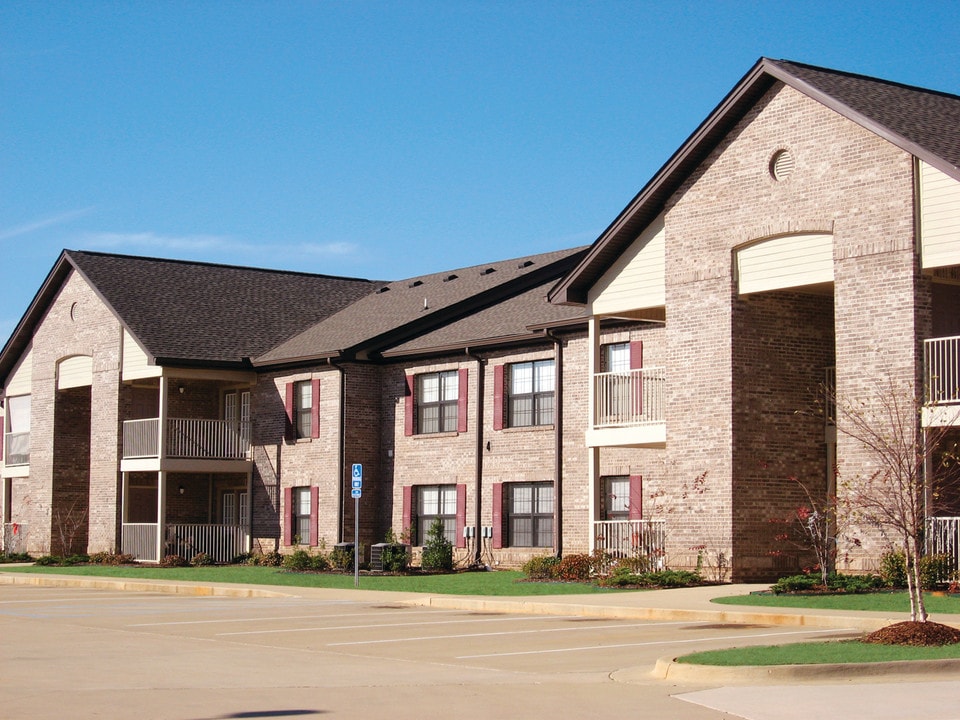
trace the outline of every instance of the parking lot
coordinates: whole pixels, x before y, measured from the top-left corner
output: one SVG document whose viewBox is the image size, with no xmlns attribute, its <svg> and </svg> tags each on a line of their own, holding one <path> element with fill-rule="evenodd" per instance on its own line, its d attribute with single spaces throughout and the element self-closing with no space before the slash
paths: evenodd
<svg viewBox="0 0 960 720">
<path fill-rule="evenodd" d="M 410 605 L 388 594 L 360 593 L 353 600 L 318 592 L 266 598 L 200 597 L 144 592 L 0 585 L 0 717 L 183 719 L 315 717 L 372 718 L 575 718 L 600 716 L 691 719 L 791 717 L 801 707 L 805 717 L 818 697 L 829 701 L 829 694 L 807 688 L 714 688 L 657 680 L 649 675 L 657 658 L 710 648 L 852 636 L 843 630 L 693 622 L 643 621 L 565 616 L 539 616 L 433 609 Z M 928 682 L 922 695 L 933 703 L 937 692 L 956 693 L 956 683 L 941 688 Z M 794 690 L 806 701 L 789 701 Z M 955 717 L 928 712 L 924 718 Z M 879 698 L 877 685 L 867 694 Z"/>
</svg>

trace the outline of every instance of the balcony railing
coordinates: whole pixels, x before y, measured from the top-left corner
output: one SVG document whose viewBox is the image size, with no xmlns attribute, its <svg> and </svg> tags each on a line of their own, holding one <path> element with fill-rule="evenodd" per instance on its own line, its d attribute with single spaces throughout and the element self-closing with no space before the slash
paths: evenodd
<svg viewBox="0 0 960 720">
<path fill-rule="evenodd" d="M 167 427 L 166 457 L 198 459 L 246 459 L 250 448 L 250 423 L 236 423 L 218 420 L 188 419 L 169 418 Z M 150 458 L 159 457 L 159 418 L 125 421 L 123 425 L 123 459 Z"/>
<path fill-rule="evenodd" d="M 949 404 L 960 403 L 960 336 L 929 339 L 924 341 L 924 358 L 925 378 L 927 394 L 926 400 L 927 404 Z"/>
<path fill-rule="evenodd" d="M 647 424 L 664 422 L 664 404 L 665 370 L 662 366 L 621 372 L 598 373 L 594 375 L 594 426 L 599 428 Z"/>
<path fill-rule="evenodd" d="M 597 521 L 593 523 L 594 548 L 607 554 L 616 559 L 623 558 L 647 558 L 652 569 L 660 569 L 664 568 L 665 550 L 665 520 L 611 520 L 609 521 Z"/>
<path fill-rule="evenodd" d="M 30 463 L 30 432 L 21 432 L 19 433 L 7 433 L 5 436 L 5 450 L 4 457 L 6 466 L 27 465 Z"/>
<path fill-rule="evenodd" d="M 27 548 L 28 529 L 28 525 L 23 523 L 3 523 L 3 541 L 2 550 L 8 554 L 17 554 L 26 552 Z"/>
<path fill-rule="evenodd" d="M 218 563 L 229 563 L 248 550 L 249 532 L 247 525 L 233 524 L 167 524 L 165 528 L 163 555 L 177 555 L 189 561 L 200 553 L 204 553 Z M 156 562 L 163 558 L 157 558 L 157 537 L 158 525 L 154 523 L 124 523 L 122 527 L 122 551 L 141 561 Z"/>
<path fill-rule="evenodd" d="M 926 555 L 940 554 L 950 556 L 954 572 L 960 572 L 960 517 L 932 517 L 927 519 L 925 550 Z"/>
</svg>

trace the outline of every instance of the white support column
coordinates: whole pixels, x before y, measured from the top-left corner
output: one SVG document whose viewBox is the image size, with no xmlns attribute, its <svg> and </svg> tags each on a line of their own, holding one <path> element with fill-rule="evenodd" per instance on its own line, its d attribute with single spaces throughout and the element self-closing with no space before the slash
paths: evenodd
<svg viewBox="0 0 960 720">
<path fill-rule="evenodd" d="M 595 549 L 596 541 L 594 524 L 599 518 L 599 500 L 598 496 L 600 463 L 599 460 L 599 447 L 590 447 L 588 451 L 588 521 L 589 525 L 588 530 L 588 551 L 592 554 Z"/>
<path fill-rule="evenodd" d="M 252 552 L 252 516 L 253 512 L 252 475 L 252 469 L 247 471 L 247 503 L 246 512 L 243 520 L 246 525 L 246 545 L 245 550 L 248 554 Z"/>
<path fill-rule="evenodd" d="M 158 562 L 162 560 L 165 541 L 167 473 L 163 468 L 165 463 L 167 443 L 167 416 L 168 378 L 162 374 L 159 380 L 159 413 L 157 438 L 158 436 L 158 460 L 161 469 L 158 473 L 157 518 L 157 558 Z"/>
<path fill-rule="evenodd" d="M 593 314 L 588 321 L 588 401 L 587 405 L 588 413 L 588 428 L 593 428 L 596 423 L 596 413 L 595 382 L 594 375 L 599 371 L 600 365 L 600 318 Z"/>
</svg>

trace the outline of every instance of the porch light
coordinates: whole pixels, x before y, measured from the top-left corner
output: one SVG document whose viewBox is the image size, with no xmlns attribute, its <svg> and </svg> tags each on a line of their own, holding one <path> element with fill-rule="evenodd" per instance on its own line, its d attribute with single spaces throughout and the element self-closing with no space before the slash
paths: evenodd
<svg viewBox="0 0 960 720">
<path fill-rule="evenodd" d="M 185 493 L 185 489 L 183 485 L 181 483 L 178 487 L 178 490 L 180 495 L 184 495 Z"/>
</svg>

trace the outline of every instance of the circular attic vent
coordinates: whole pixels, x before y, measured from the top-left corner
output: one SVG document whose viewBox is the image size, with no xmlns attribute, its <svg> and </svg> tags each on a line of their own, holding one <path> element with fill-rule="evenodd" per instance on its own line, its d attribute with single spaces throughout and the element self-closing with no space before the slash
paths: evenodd
<svg viewBox="0 0 960 720">
<path fill-rule="evenodd" d="M 782 181 L 789 177 L 794 172 L 794 159 L 790 152 L 786 150 L 779 150 L 773 154 L 770 161 L 769 168 L 770 175 L 777 181 Z"/>
</svg>

